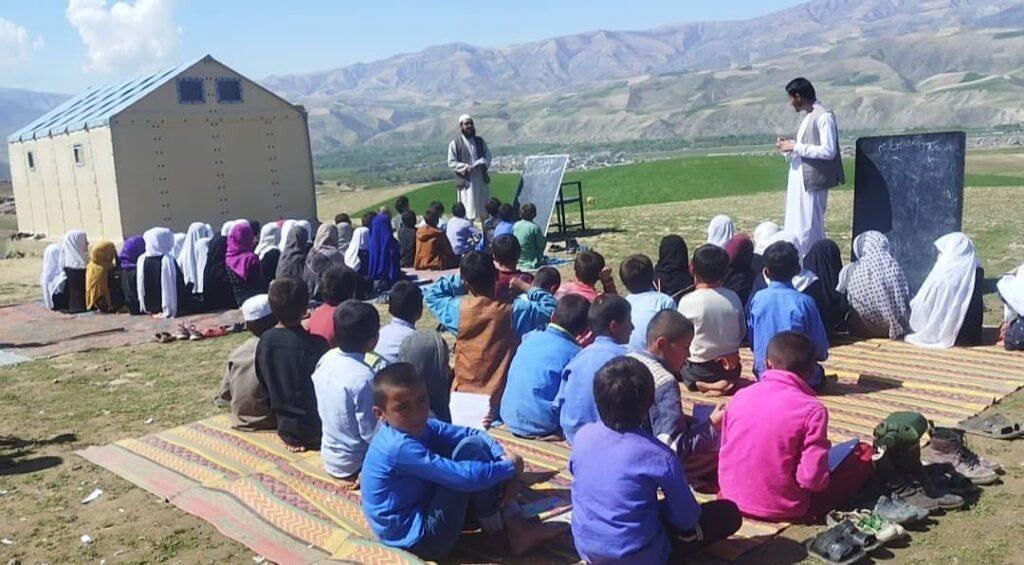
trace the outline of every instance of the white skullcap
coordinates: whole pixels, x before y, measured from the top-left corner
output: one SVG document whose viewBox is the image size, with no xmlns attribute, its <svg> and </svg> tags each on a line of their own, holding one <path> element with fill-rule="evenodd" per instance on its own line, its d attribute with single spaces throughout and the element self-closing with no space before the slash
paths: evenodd
<svg viewBox="0 0 1024 565">
<path fill-rule="evenodd" d="M 460 125 L 467 121 L 473 121 L 473 117 L 468 114 L 464 114 L 459 117 L 458 121 L 459 125 Z"/>
<path fill-rule="evenodd" d="M 272 314 L 267 294 L 260 294 L 245 300 L 241 307 L 243 318 L 246 322 L 252 322 L 266 317 Z"/>
</svg>

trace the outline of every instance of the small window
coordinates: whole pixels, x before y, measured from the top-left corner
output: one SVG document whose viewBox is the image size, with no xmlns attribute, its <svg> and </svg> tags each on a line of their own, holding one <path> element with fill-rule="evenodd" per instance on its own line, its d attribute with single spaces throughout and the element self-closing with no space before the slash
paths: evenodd
<svg viewBox="0 0 1024 565">
<path fill-rule="evenodd" d="M 84 149 L 82 144 L 74 144 L 72 148 L 74 161 L 76 166 L 80 167 L 84 166 L 85 162 Z"/>
<path fill-rule="evenodd" d="M 27 151 L 27 162 L 29 171 L 35 171 L 35 164 L 34 155 L 32 151 Z"/>
<path fill-rule="evenodd" d="M 233 78 L 218 78 L 216 82 L 218 101 L 220 103 L 242 103 L 242 98 L 241 83 L 239 79 Z"/>
<path fill-rule="evenodd" d="M 177 83 L 178 96 L 180 104 L 205 104 L 205 96 L 203 88 L 203 78 L 178 78 Z"/>
</svg>

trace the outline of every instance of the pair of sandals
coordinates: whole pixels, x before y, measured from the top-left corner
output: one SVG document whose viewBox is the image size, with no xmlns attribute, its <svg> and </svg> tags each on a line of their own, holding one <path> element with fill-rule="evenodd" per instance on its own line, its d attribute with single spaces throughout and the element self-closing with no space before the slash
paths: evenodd
<svg viewBox="0 0 1024 565">
<path fill-rule="evenodd" d="M 956 428 L 962 430 L 967 433 L 992 439 L 1007 440 L 1015 439 L 1024 435 L 1020 424 L 1012 421 L 1002 414 L 996 414 L 988 416 L 975 416 L 962 421 L 956 425 Z"/>
<path fill-rule="evenodd" d="M 881 545 L 875 536 L 861 531 L 852 520 L 847 519 L 837 524 L 819 535 L 804 542 L 805 549 L 811 557 L 832 565 L 848 565 L 863 559 L 867 553 L 876 549 Z"/>
</svg>

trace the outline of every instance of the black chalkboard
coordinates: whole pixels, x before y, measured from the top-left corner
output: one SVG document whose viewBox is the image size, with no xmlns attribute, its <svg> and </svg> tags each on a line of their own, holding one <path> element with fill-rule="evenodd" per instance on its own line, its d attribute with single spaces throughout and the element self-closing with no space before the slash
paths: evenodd
<svg viewBox="0 0 1024 565">
<path fill-rule="evenodd" d="M 933 266 L 936 254 L 933 241 L 946 234 L 962 229 L 965 152 L 965 132 L 943 132 L 918 134 L 859 138 L 856 144 L 856 156 L 853 237 L 870 230 L 877 230 L 887 235 L 893 247 L 895 257 L 905 270 L 912 295 L 916 293 Z"/>
<path fill-rule="evenodd" d="M 549 156 L 532 156 L 527 158 L 521 177 L 515 201 L 516 207 L 522 204 L 531 203 L 537 207 L 537 216 L 534 222 L 541 227 L 543 232 L 547 236 L 549 223 L 552 216 L 569 157 L 568 155 L 551 155 Z"/>
</svg>

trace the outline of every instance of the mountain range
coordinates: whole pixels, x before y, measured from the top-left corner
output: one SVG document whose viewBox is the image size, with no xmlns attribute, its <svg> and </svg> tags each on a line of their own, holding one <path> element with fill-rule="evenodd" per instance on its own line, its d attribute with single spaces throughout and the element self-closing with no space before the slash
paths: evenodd
<svg viewBox="0 0 1024 565">
<path fill-rule="evenodd" d="M 837 112 L 841 128 L 850 131 L 901 131 L 926 128 L 992 128 L 1024 122 L 1024 0 L 815 0 L 748 20 L 673 24 L 642 31 L 596 31 L 492 49 L 458 42 L 323 72 L 265 77 L 260 83 L 308 109 L 314 151 L 321 154 L 364 145 L 389 146 L 443 142 L 455 132 L 458 114 L 472 113 L 482 134 L 493 144 L 598 142 L 642 139 L 719 137 L 792 135 L 798 120 L 787 106 L 783 86 L 795 76 L 806 76 L 816 85 L 820 98 Z M 0 89 L 0 134 L 12 131 L 63 99 L 59 95 Z"/>
</svg>

